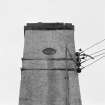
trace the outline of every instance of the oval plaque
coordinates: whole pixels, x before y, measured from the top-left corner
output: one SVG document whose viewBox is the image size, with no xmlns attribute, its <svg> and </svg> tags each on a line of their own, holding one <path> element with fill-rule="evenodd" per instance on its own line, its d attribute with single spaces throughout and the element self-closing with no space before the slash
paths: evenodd
<svg viewBox="0 0 105 105">
<path fill-rule="evenodd" d="M 47 48 L 42 51 L 42 52 L 47 55 L 54 55 L 56 52 L 56 50 L 52 48 Z"/>
</svg>

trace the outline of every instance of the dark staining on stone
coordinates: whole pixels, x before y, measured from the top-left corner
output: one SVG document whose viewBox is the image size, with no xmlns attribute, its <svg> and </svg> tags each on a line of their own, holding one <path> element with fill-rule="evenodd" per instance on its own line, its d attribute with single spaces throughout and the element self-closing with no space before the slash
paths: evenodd
<svg viewBox="0 0 105 105">
<path fill-rule="evenodd" d="M 54 55 L 56 52 L 56 50 L 52 48 L 47 48 L 42 51 L 42 52 L 47 55 Z"/>
<path fill-rule="evenodd" d="M 74 25 L 71 24 L 73 23 L 61 23 L 63 22 L 59 23 L 60 22 L 54 23 L 47 23 L 40 22 L 36 23 L 27 23 L 24 27 L 24 34 L 25 36 L 25 31 L 28 30 L 41 30 L 39 31 L 44 30 L 74 30 Z"/>
<path fill-rule="evenodd" d="M 36 23 L 27 23 L 25 27 L 24 25 L 24 30 L 74 30 L 74 25 L 71 24 L 73 23 L 47 23 L 40 22 Z"/>
</svg>

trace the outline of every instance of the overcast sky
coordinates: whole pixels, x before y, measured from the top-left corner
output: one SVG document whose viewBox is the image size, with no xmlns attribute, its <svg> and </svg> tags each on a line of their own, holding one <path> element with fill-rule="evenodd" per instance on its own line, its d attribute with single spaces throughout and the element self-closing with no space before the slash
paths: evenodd
<svg viewBox="0 0 105 105">
<path fill-rule="evenodd" d="M 80 48 L 84 49 L 99 41 L 103 39 L 105 39 L 105 4 L 104 0 L 0 0 L 0 65 L 0 98 L 0 105 L 18 105 L 19 95 L 20 80 L 21 74 L 20 70 L 21 66 L 21 57 L 23 56 L 24 36 L 24 25 L 28 22 L 70 22 L 74 24 L 75 26 L 75 41 L 76 49 Z M 79 77 L 81 93 L 82 101 L 83 105 L 105 105 L 105 58 L 103 58 L 103 59 L 91 66 L 83 70 L 81 74 L 79 74 Z M 99 50 L 105 48 L 105 42 L 104 42 L 94 48 L 87 51 L 86 53 L 89 54 Z"/>
</svg>

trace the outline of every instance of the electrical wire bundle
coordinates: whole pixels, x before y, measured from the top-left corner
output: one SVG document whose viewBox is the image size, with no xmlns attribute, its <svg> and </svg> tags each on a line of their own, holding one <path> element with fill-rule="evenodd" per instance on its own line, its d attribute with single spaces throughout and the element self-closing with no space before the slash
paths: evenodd
<svg viewBox="0 0 105 105">
<path fill-rule="evenodd" d="M 91 54 L 87 54 L 89 55 L 85 54 L 85 50 L 86 51 L 92 48 L 93 48 L 93 47 L 98 45 L 105 41 L 105 39 L 102 40 L 96 43 L 82 51 L 83 50 L 79 49 L 80 53 L 80 57 L 81 56 L 83 57 L 79 59 L 81 59 L 81 63 L 80 61 L 81 65 L 85 63 L 86 63 L 91 60 L 92 60 L 92 63 L 88 63 L 90 64 L 84 66 L 84 67 L 81 66 L 81 70 L 87 68 L 87 67 L 92 65 L 93 64 L 97 62 L 103 58 L 105 57 L 105 49 L 102 49 L 95 52 Z"/>
<path fill-rule="evenodd" d="M 102 40 L 96 43 L 82 51 L 82 49 L 78 49 L 80 50 L 74 54 L 76 55 L 72 55 L 69 50 L 68 48 L 67 51 L 69 53 L 69 57 L 72 58 L 73 62 L 75 63 L 77 68 L 76 69 L 77 72 L 80 73 L 82 69 L 88 68 L 87 67 L 92 65 L 93 64 L 97 62 L 103 58 L 105 57 L 105 49 L 102 49 L 95 52 L 91 54 L 87 54 L 84 52 L 92 48 L 93 48 L 93 47 L 98 45 L 105 41 L 105 39 Z M 92 60 L 92 63 L 90 63 L 86 65 L 85 63 L 87 63 L 89 61 Z M 85 64 L 85 66 L 82 65 Z"/>
</svg>

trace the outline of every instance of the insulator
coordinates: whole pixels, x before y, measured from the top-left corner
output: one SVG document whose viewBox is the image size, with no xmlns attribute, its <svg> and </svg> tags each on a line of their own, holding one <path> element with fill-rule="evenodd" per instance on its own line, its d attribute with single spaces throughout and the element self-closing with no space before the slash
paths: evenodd
<svg viewBox="0 0 105 105">
<path fill-rule="evenodd" d="M 80 56 L 80 53 L 78 52 L 75 53 L 76 56 Z"/>
<path fill-rule="evenodd" d="M 80 73 L 81 72 L 81 68 L 77 68 L 77 72 Z"/>
</svg>

